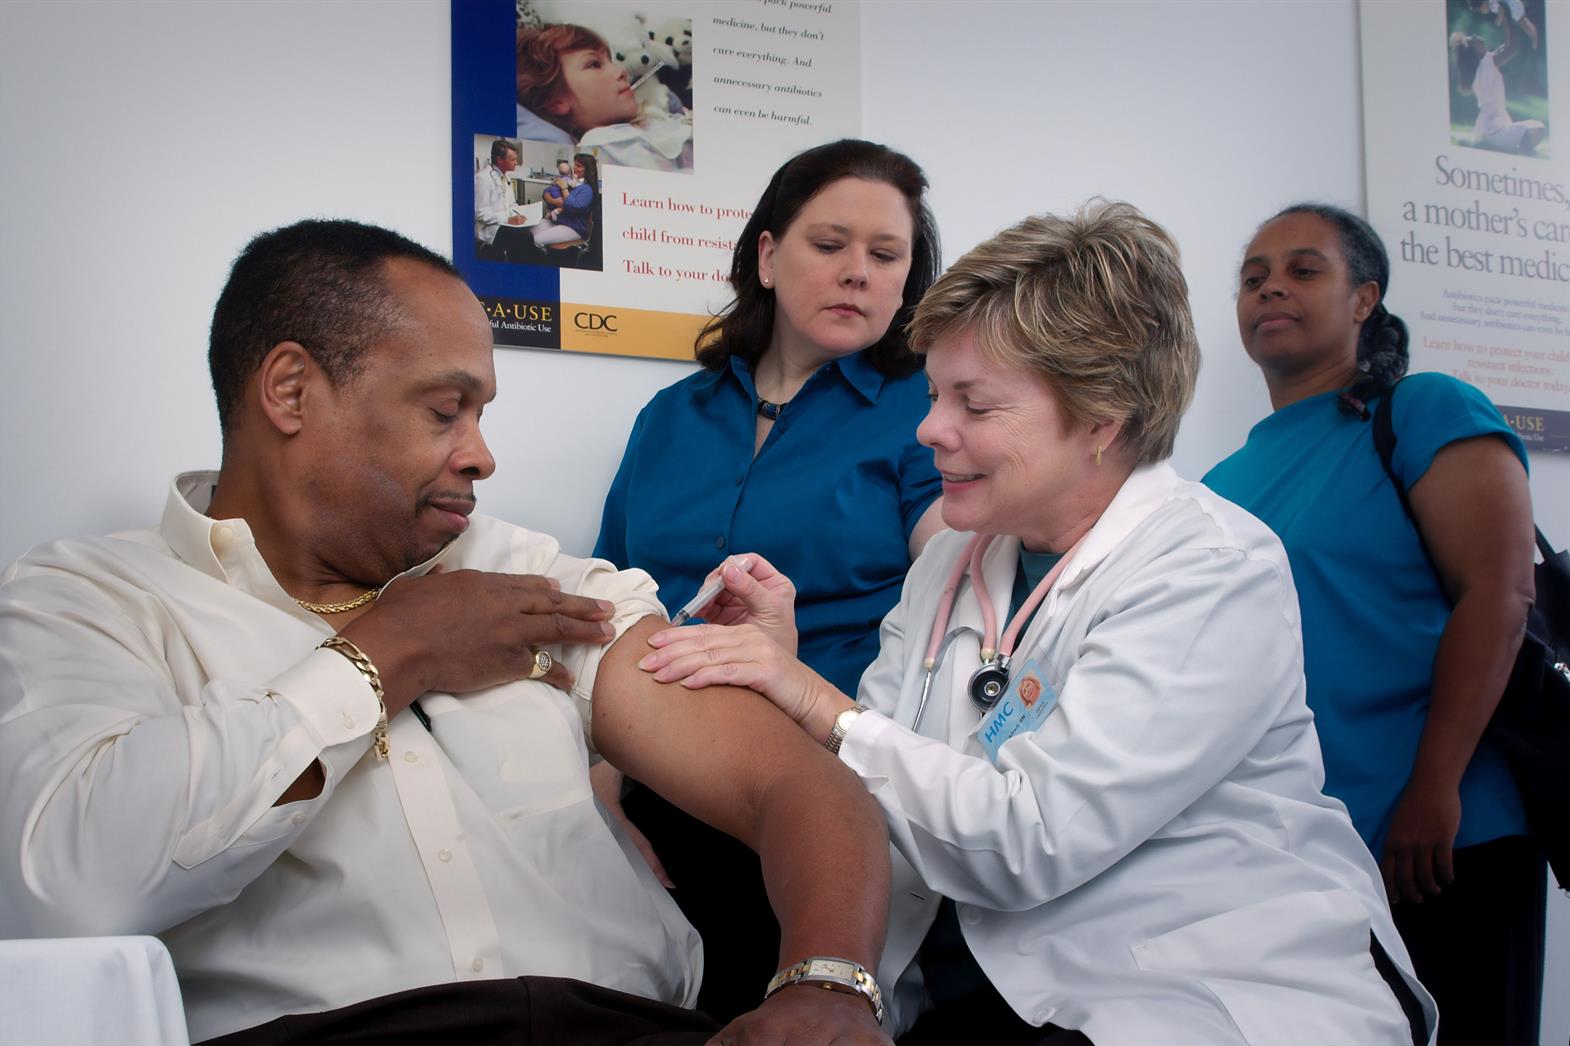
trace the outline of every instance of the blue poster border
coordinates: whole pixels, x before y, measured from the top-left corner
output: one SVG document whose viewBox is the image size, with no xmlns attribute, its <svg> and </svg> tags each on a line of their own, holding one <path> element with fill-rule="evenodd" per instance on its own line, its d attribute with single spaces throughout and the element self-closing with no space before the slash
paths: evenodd
<svg viewBox="0 0 1570 1046">
<path fill-rule="evenodd" d="M 515 74 L 516 10 L 512 0 L 453 0 L 451 7 L 452 117 L 452 260 L 489 313 L 500 344 L 516 343 L 503 337 L 501 314 L 524 304 L 550 305 L 554 316 L 560 313 L 560 272 L 557 268 L 481 260 L 477 257 L 474 227 L 473 140 L 479 134 L 513 137 L 516 131 Z M 553 330 L 548 338 L 530 339 L 529 347 L 560 348 L 559 331 Z"/>
</svg>

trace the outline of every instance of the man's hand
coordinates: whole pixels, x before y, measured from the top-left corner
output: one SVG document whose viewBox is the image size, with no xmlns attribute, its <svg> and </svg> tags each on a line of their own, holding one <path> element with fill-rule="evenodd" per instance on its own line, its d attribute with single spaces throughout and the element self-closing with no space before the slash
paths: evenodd
<svg viewBox="0 0 1570 1046">
<path fill-rule="evenodd" d="M 563 594 L 556 579 L 535 575 L 516 575 L 464 570 L 447 572 L 439 566 L 422 577 L 405 579 L 385 589 L 374 604 L 340 631 L 376 665 L 384 688 L 384 704 L 391 719 L 429 690 L 464 693 L 526 677 L 532 669 L 535 647 L 553 644 L 606 644 L 614 634 L 608 622 L 615 610 L 610 602 Z M 314 762 L 275 800 L 275 806 L 314 798 L 326 784 L 321 763 Z M 575 682 L 566 667 L 557 661 L 541 680 L 565 691 Z"/>
<path fill-rule="evenodd" d="M 1452 848 L 1461 820 L 1461 802 L 1456 787 L 1427 787 L 1414 779 L 1403 793 L 1395 808 L 1384 847 L 1381 868 L 1390 902 L 1421 902 L 1425 896 L 1437 896 L 1453 879 Z"/>
<path fill-rule="evenodd" d="M 373 609 L 346 626 L 341 634 L 355 643 L 378 668 L 385 686 L 388 715 L 395 715 L 426 691 L 465 693 L 528 677 L 536 648 L 552 644 L 606 644 L 612 637 L 612 603 L 563 593 L 554 578 L 461 570 L 438 571 L 392 584 L 380 596 Z M 565 666 L 557 662 L 543 680 L 565 691 L 574 683 Z"/>
<path fill-rule="evenodd" d="M 815 985 L 803 984 L 783 988 L 757 1009 L 739 1016 L 710 1040 L 711 1044 L 840 1044 L 862 1046 L 885 1046 L 892 1041 L 875 1021 L 868 1003 L 859 996 L 824 990 Z"/>
<path fill-rule="evenodd" d="M 513 226 L 518 226 L 524 224 L 525 220 L 525 217 L 521 215 L 513 215 L 507 219 L 507 224 Z"/>
</svg>

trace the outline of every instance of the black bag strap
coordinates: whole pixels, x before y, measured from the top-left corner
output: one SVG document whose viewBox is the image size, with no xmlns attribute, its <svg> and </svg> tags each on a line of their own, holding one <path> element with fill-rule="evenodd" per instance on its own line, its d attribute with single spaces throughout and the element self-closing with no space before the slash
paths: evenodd
<svg viewBox="0 0 1570 1046">
<path fill-rule="evenodd" d="M 1393 400 L 1403 377 L 1389 387 L 1381 397 L 1373 415 L 1373 440 L 1382 465 L 1399 499 L 1403 510 L 1416 535 L 1422 552 L 1443 593 L 1443 578 L 1430 551 L 1425 538 L 1411 507 L 1409 496 L 1405 485 L 1394 469 L 1393 460 L 1396 438 L 1393 421 Z M 1446 592 L 1447 603 L 1450 598 Z"/>
<path fill-rule="evenodd" d="M 1393 421 L 1393 399 L 1403 378 L 1390 386 L 1381 397 L 1372 417 L 1372 437 L 1383 467 L 1393 486 L 1406 516 L 1413 527 L 1424 555 L 1436 577 L 1443 580 L 1412 510 L 1407 489 L 1393 467 L 1393 455 L 1396 444 L 1396 437 Z M 1536 544 L 1545 562 L 1556 554 L 1542 530 L 1534 525 Z"/>
</svg>

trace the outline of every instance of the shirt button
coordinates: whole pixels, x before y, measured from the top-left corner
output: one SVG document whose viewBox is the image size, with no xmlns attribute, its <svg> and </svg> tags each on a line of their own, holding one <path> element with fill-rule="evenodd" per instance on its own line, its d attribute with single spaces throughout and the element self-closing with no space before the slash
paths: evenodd
<svg viewBox="0 0 1570 1046">
<path fill-rule="evenodd" d="M 341 720 L 345 728 L 353 729 L 355 725 L 355 720 L 353 715 L 346 711 L 341 714 Z"/>
<path fill-rule="evenodd" d="M 292 825 L 297 826 L 303 825 L 307 819 L 303 813 L 294 813 L 290 819 Z"/>
<path fill-rule="evenodd" d="M 981 914 L 976 908 L 969 906 L 963 906 L 960 910 L 960 917 L 963 922 L 968 925 L 975 925 L 981 921 Z"/>
<path fill-rule="evenodd" d="M 440 861 L 445 862 L 451 862 L 453 855 L 449 849 L 444 848 L 439 851 L 437 855 Z"/>
<path fill-rule="evenodd" d="M 477 973 L 483 971 L 485 964 L 485 960 L 481 957 L 477 957 L 472 960 L 471 966 L 472 970 Z"/>
<path fill-rule="evenodd" d="M 735 484 L 738 488 L 743 485 L 745 481 L 746 476 L 740 476 L 735 480 Z"/>
<path fill-rule="evenodd" d="M 726 544 L 726 538 L 722 535 L 715 538 L 715 547 L 718 549 L 723 549 Z"/>
<path fill-rule="evenodd" d="M 418 754 L 414 751 L 411 750 L 404 753 L 404 758 L 406 762 L 413 763 L 418 761 Z"/>
</svg>

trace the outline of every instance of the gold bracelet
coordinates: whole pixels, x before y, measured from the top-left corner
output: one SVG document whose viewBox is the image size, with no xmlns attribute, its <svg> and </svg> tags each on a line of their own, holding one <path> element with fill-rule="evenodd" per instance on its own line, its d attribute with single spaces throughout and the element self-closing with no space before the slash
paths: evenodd
<svg viewBox="0 0 1570 1046">
<path fill-rule="evenodd" d="M 343 655 L 359 671 L 371 688 L 379 706 L 379 717 L 372 734 L 372 742 L 379 760 L 386 761 L 389 756 L 389 720 L 385 703 L 385 693 L 378 670 L 372 661 L 351 641 L 340 635 L 334 635 L 320 643 L 318 649 L 331 649 Z"/>
</svg>

